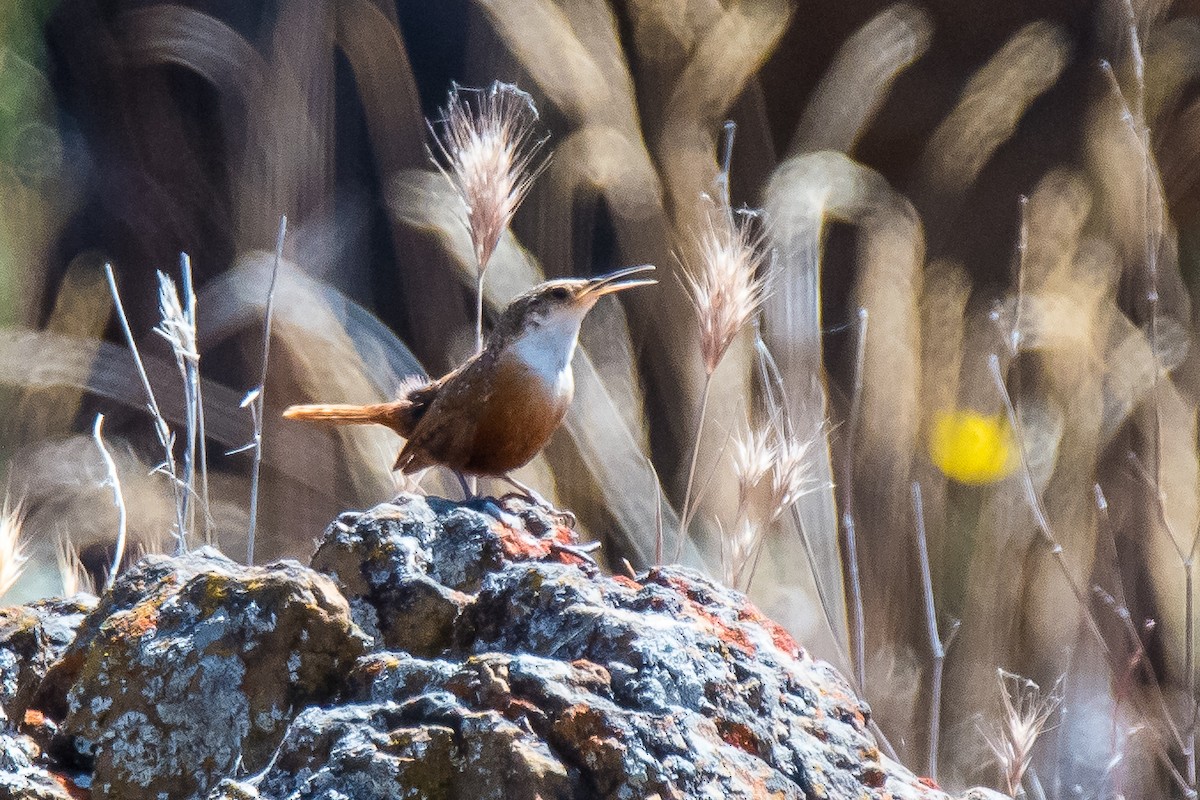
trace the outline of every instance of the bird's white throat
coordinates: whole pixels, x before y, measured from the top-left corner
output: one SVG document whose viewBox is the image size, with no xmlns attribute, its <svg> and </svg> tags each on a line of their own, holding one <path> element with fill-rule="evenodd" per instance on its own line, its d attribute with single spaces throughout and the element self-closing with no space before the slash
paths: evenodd
<svg viewBox="0 0 1200 800">
<path fill-rule="evenodd" d="M 541 320 L 541 324 L 524 330 L 511 345 L 513 353 L 536 378 L 561 397 L 569 398 L 573 391 L 573 378 L 570 366 L 577 344 L 581 322 L 588 308 L 576 309 L 554 310 Z"/>
</svg>

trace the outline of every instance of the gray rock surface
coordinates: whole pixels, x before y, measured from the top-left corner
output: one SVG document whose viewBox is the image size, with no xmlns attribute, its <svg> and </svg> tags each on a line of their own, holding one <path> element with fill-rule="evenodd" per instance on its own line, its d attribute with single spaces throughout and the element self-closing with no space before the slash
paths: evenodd
<svg viewBox="0 0 1200 800">
<path fill-rule="evenodd" d="M 247 568 L 207 549 L 177 559 L 150 555 L 124 574 L 82 626 L 78 637 L 48 677 L 43 688 L 68 686 L 60 734 L 72 740 L 76 751 L 92 759 L 94 797 L 140 798 L 202 796 L 213 782 L 238 768 L 259 769 L 268 762 L 293 716 L 307 706 L 332 700 L 344 674 L 364 648 L 365 638 L 352 624 L 347 603 L 328 578 L 292 561 L 261 568 Z"/>
<path fill-rule="evenodd" d="M 830 666 L 811 658 L 778 626 L 762 616 L 744 597 L 685 570 L 655 569 L 639 580 L 603 577 L 570 548 L 572 538 L 556 521 L 510 500 L 501 515 L 410 497 L 361 514 L 345 515 L 330 528 L 312 563 L 335 576 L 365 627 L 377 626 L 384 647 L 417 640 L 421 646 L 366 655 L 355 665 L 339 708 L 310 710 L 295 720 L 270 768 L 250 781 L 224 783 L 213 798 L 256 797 L 293 800 L 340 797 L 401 798 L 728 798 L 947 798 L 880 754 L 866 727 L 869 711 Z M 426 599 L 436 595 L 446 611 L 423 617 Z"/>
<path fill-rule="evenodd" d="M 6 800 L 10 798 L 24 800 L 70 800 L 71 796 L 67 789 L 67 781 L 57 778 L 36 762 L 41 751 L 32 739 L 17 733 L 9 727 L 6 720 L 0 719 L 0 798 Z"/>
<path fill-rule="evenodd" d="M 74 598 L 41 600 L 25 606 L 0 609 L 0 708 L 10 721 L 22 721 L 35 692 L 52 664 L 60 658 L 72 641 L 85 615 L 95 608 L 97 599 L 89 595 L 78 595 Z"/>
</svg>

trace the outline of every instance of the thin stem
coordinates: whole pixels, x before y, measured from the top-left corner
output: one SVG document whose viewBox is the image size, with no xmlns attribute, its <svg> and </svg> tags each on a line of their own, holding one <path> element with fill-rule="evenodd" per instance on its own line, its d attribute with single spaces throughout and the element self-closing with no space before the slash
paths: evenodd
<svg viewBox="0 0 1200 800">
<path fill-rule="evenodd" d="M 211 545 L 216 543 L 214 539 L 214 525 L 211 513 L 206 438 L 206 428 L 198 360 L 190 365 L 189 379 L 194 397 L 198 443 L 198 464 L 200 483 L 199 499 L 201 503 L 205 529 L 205 542 Z M 198 341 L 199 335 L 197 315 L 197 303 L 191 266 L 189 257 L 184 252 L 181 256 L 181 266 L 184 297 L 184 309 L 187 321 Z"/>
<path fill-rule="evenodd" d="M 724 140 L 721 161 L 721 166 L 716 179 L 722 207 L 729 211 L 732 207 L 730 200 L 730 184 L 731 166 L 736 129 L 736 123 L 731 120 L 726 120 L 723 125 Z"/>
<path fill-rule="evenodd" d="M 691 506 L 693 486 L 703 434 L 710 394 L 712 379 L 712 373 L 706 373 L 703 390 L 698 422 L 685 492 L 685 496 L 681 511 L 679 534 L 675 554 L 673 560 L 678 561 L 682 553 L 683 545 L 688 536 L 689 526 L 694 510 Z"/>
<path fill-rule="evenodd" d="M 861 581 L 858 563 L 858 554 L 855 523 L 852 514 L 844 513 L 842 518 L 846 541 L 848 559 L 849 585 L 851 597 L 851 611 L 854 623 L 853 627 L 854 643 L 854 661 L 855 675 L 860 695 L 865 698 L 866 692 L 865 661 L 865 619 Z"/>
<path fill-rule="evenodd" d="M 847 442 L 844 460 L 845 466 L 842 484 L 843 528 L 846 539 L 851 598 L 851 612 L 854 620 L 853 633 L 854 638 L 855 672 L 861 697 L 866 697 L 865 643 L 865 616 L 860 573 L 854 514 L 853 476 L 858 422 L 860 417 L 866 342 L 869 322 L 869 313 L 865 307 L 860 307 L 857 311 L 859 322 L 857 339 L 853 387 L 847 427 Z"/>
<path fill-rule="evenodd" d="M 187 353 L 180 363 L 184 382 L 186 443 L 184 451 L 184 471 L 183 480 L 186 490 L 183 495 L 184 516 L 189 534 L 195 532 L 195 505 L 192 500 L 197 470 L 198 399 L 197 394 L 198 362 Z M 193 341 L 196 335 L 194 316 L 195 299 L 192 290 L 192 279 L 190 259 L 186 253 L 180 253 L 181 280 L 183 287 L 183 323 L 192 329 Z"/>
<path fill-rule="evenodd" d="M 105 272 L 108 285 L 126 341 L 134 359 L 136 369 L 147 397 L 148 408 L 154 421 L 156 434 L 165 452 L 165 465 L 170 480 L 175 501 L 176 517 L 176 555 L 183 555 L 187 550 L 186 531 L 180 482 L 177 475 L 174 453 L 174 438 L 158 404 L 121 300 L 111 263 L 105 263 Z"/>
<path fill-rule="evenodd" d="M 1014 406 L 1006 388 L 997 355 L 991 354 L 989 358 L 989 367 L 1005 408 L 1008 420 L 1016 442 L 1020 458 L 1022 481 L 1036 525 L 1081 609 L 1086 624 L 1106 658 L 1111 658 L 1111 652 L 1099 628 L 1086 596 L 1072 574 L 1066 561 L 1062 547 L 1053 533 L 1040 498 L 1034 485 L 1025 445 Z"/>
<path fill-rule="evenodd" d="M 911 489 L 924 601 L 926 623 L 932 655 L 932 670 L 930 696 L 927 765 L 927 775 L 937 781 L 938 754 L 940 733 L 940 717 L 943 673 L 946 652 L 938 629 L 932 583 L 921 488 L 919 482 L 913 481 Z"/>
<path fill-rule="evenodd" d="M 475 348 L 476 352 L 482 352 L 483 348 L 483 311 L 484 303 L 483 290 L 485 271 L 486 267 L 480 264 L 477 272 L 476 289 Z"/>
<path fill-rule="evenodd" d="M 262 346 L 262 362 L 257 396 L 253 400 L 254 409 L 252 415 L 254 427 L 254 455 L 251 472 L 251 489 L 246 563 L 250 566 L 254 564 L 259 497 L 263 439 L 262 435 L 264 407 L 265 385 L 267 377 L 275 289 L 287 227 L 287 216 L 282 216 L 278 232 L 273 265 L 269 283 L 264 314 L 264 324 Z"/>
<path fill-rule="evenodd" d="M 662 508 L 663 500 L 662 485 L 651 459 L 645 458 L 646 462 L 649 467 L 654 478 L 656 496 L 655 519 L 655 566 L 660 566 L 662 562 L 665 536 Z"/>
<path fill-rule="evenodd" d="M 1010 346 L 1011 352 L 1014 356 L 1019 352 L 1021 340 L 1021 324 L 1024 305 L 1026 262 L 1028 247 L 1028 196 L 1020 195 L 1018 199 L 1020 221 L 1016 263 L 1016 274 L 1017 294 L 1012 329 L 1010 337 Z"/>
<path fill-rule="evenodd" d="M 1197 738 L 1200 727 L 1197 723 L 1198 711 L 1196 695 L 1196 683 L 1194 657 L 1195 651 L 1195 643 L 1193 626 L 1194 592 L 1194 573 L 1193 562 L 1191 558 L 1185 560 L 1185 586 L 1186 618 L 1185 641 L 1188 696 L 1191 709 L 1191 717 L 1187 734 L 1187 745 L 1184 750 L 1188 783 L 1195 797 L 1197 787 Z"/>
<path fill-rule="evenodd" d="M 127 511 L 116 465 L 103 440 L 102 429 L 104 418 L 103 414 L 97 414 L 93 429 L 93 437 L 103 459 L 113 494 L 113 501 L 118 513 L 118 529 L 113 558 L 105 583 L 105 591 L 111 590 L 123 560 L 127 535 Z"/>
</svg>

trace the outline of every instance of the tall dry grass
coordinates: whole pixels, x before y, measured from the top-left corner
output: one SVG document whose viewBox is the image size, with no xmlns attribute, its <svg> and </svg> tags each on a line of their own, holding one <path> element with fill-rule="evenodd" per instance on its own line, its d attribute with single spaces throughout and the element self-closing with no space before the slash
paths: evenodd
<svg viewBox="0 0 1200 800">
<path fill-rule="evenodd" d="M 561 433 L 518 477 L 579 516 L 611 564 L 650 565 L 658 550 L 741 586 L 807 645 L 854 677 L 890 750 L 951 788 L 981 782 L 1047 797 L 1194 797 L 1196 778 L 1195 564 L 1200 497 L 1194 304 L 1200 239 L 1200 16 L 1160 0 L 1071 4 L 717 2 L 713 0 L 488 0 L 431 6 L 374 1 L 248 3 L 217 18 L 208 4 L 44 0 L 0 9 L 0 390 L 9 409 L 0 437 L 12 498 L 21 500 L 27 568 L 7 599 L 59 591 L 54 545 L 65 531 L 95 574 L 108 569 L 119 521 L 109 485 L 120 482 L 131 553 L 175 530 L 242 552 L 254 479 L 259 559 L 306 551 L 325 522 L 345 507 L 373 504 L 395 492 L 393 435 L 380 429 L 313 430 L 284 423 L 277 412 L 292 401 L 363 402 L 387 398 L 413 373 L 441 374 L 473 351 L 477 281 L 486 316 L 539 279 L 656 263 L 660 286 L 598 307 L 586 323 L 575 365 L 577 396 Z M 453 82 L 483 88 L 499 79 L 529 93 L 553 156 L 483 259 L 457 194 L 429 157 L 429 127 Z M 712 359 L 686 281 L 704 261 L 712 198 L 728 191 L 732 207 L 761 209 L 762 256 L 737 276 L 766 284 L 761 304 Z M 115 320 L 101 267 L 114 263 L 133 336 L 168 434 L 145 414 L 146 392 Z M 170 273 L 186 251 L 196 294 L 171 303 L 170 343 L 160 338 L 156 269 Z M 997 669 L 1051 688 L 1059 704 L 1025 706 L 997 687 Z M 207 500 L 181 490 L 207 448 Z M 104 413 L 108 466 L 88 434 L 97 411 Z M 454 496 L 454 482 L 433 470 L 420 488 Z M 725 120 L 738 126 L 731 160 L 720 151 Z M 264 370 L 263 322 L 273 295 L 268 361 Z M 286 214 L 289 231 L 276 264 L 277 223 Z M 163 476 L 164 443 L 180 468 Z M 240 405 L 254 389 L 257 421 Z"/>
</svg>

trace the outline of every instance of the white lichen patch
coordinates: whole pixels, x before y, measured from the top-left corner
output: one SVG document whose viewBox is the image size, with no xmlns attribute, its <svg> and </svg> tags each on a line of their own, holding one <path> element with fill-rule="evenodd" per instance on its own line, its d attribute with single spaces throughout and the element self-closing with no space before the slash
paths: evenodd
<svg viewBox="0 0 1200 800">
<path fill-rule="evenodd" d="M 90 712 L 95 716 L 99 716 L 109 709 L 112 705 L 112 701 L 111 697 L 97 696 L 92 698 L 89 708 Z"/>
</svg>

